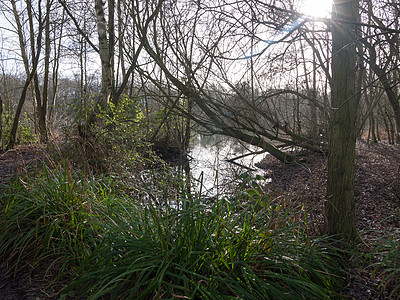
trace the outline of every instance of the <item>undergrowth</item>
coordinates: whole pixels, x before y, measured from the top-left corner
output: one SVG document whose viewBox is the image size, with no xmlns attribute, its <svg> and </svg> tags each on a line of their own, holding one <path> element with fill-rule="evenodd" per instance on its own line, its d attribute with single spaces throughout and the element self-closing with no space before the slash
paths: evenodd
<svg viewBox="0 0 400 300">
<path fill-rule="evenodd" d="M 381 291 L 385 291 L 393 298 L 399 299 L 400 291 L 400 232 L 391 233 L 385 232 L 373 241 L 373 251 L 367 255 L 374 261 L 369 266 L 372 271 L 372 276 L 378 276 L 381 280 L 380 286 Z"/>
<path fill-rule="evenodd" d="M 248 176 L 244 177 L 239 189 L 233 196 L 221 197 L 210 203 L 205 204 L 200 193 L 187 193 L 185 189 L 166 195 L 170 190 L 163 190 L 164 195 L 156 194 L 148 186 L 141 188 L 140 193 L 131 193 L 113 178 L 86 178 L 64 164 L 52 169 L 46 167 L 35 176 L 15 179 L 1 195 L 0 255 L 5 258 L 14 271 L 27 267 L 31 270 L 38 266 L 45 267 L 45 272 L 51 283 L 61 279 L 70 283 L 58 293 L 61 298 L 87 297 L 91 299 L 169 299 L 174 298 L 197 299 L 328 299 L 336 296 L 345 275 L 341 257 L 341 251 L 329 237 L 311 237 L 306 234 L 305 225 L 297 220 L 304 211 L 289 211 L 276 203 Z M 174 200 L 160 205 L 151 200 L 160 196 Z"/>
</svg>

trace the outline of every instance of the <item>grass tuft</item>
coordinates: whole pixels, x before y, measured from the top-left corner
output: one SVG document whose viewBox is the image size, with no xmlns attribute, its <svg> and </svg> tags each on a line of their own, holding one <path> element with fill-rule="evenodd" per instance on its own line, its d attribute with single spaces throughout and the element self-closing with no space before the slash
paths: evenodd
<svg viewBox="0 0 400 300">
<path fill-rule="evenodd" d="M 60 298 L 76 295 L 93 299 L 146 299 L 150 298 L 217 299 L 328 299 L 336 295 L 344 275 L 344 269 L 341 258 L 342 252 L 329 237 L 311 237 L 307 235 L 305 224 L 299 221 L 304 211 L 290 211 L 263 192 L 261 187 L 247 177 L 235 195 L 217 198 L 213 203 L 203 203 L 201 193 L 193 194 L 184 190 L 185 183 L 180 184 L 180 190 L 155 188 L 148 181 L 145 188 L 135 188 L 133 193 L 118 180 L 105 178 L 89 180 L 64 164 L 54 169 L 44 168 L 37 176 L 17 179 L 6 189 L 1 198 L 0 254 L 7 259 L 15 271 L 25 266 L 35 267 L 45 265 L 47 274 L 50 278 L 68 280 L 68 287 L 60 292 Z M 165 182 L 180 182 L 177 178 L 169 179 L 164 175 Z M 154 198 L 163 200 L 160 206 Z"/>
<path fill-rule="evenodd" d="M 384 233 L 374 241 L 374 250 L 368 255 L 371 257 L 375 257 L 374 261 L 379 261 L 368 266 L 373 270 L 371 275 L 379 277 L 381 282 L 379 286 L 381 290 L 389 293 L 391 298 L 400 295 L 400 233 Z"/>
</svg>

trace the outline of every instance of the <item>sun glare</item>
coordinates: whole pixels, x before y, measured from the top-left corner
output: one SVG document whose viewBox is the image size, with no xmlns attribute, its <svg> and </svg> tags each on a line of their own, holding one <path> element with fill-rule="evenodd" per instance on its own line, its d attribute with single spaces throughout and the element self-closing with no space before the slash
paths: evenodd
<svg viewBox="0 0 400 300">
<path fill-rule="evenodd" d="M 300 11 L 303 14 L 311 17 L 320 18 L 325 18 L 330 17 L 332 9 L 332 1 L 334 0 L 304 0 Z"/>
</svg>

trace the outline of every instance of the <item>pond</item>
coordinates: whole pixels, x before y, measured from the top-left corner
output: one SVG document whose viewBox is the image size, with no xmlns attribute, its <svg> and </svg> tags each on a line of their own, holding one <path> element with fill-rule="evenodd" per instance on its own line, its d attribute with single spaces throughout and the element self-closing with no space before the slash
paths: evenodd
<svg viewBox="0 0 400 300">
<path fill-rule="evenodd" d="M 232 138 L 218 135 L 207 136 L 201 135 L 197 135 L 190 146 L 189 153 L 189 163 L 191 175 L 196 180 L 194 185 L 196 190 L 201 190 L 206 197 L 213 197 L 217 195 L 225 194 L 232 190 L 234 185 L 238 185 L 238 177 L 247 172 L 253 176 L 258 175 L 264 176 L 264 171 L 254 166 L 254 164 L 262 160 L 268 153 L 260 153 L 261 149 L 251 145 L 245 145 Z M 249 153 L 255 153 L 250 155 L 245 155 Z"/>
</svg>

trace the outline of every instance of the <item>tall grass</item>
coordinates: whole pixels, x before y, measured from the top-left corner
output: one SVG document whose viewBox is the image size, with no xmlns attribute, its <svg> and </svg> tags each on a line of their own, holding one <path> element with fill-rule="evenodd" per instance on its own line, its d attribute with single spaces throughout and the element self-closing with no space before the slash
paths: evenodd
<svg viewBox="0 0 400 300">
<path fill-rule="evenodd" d="M 369 267 L 372 268 L 372 275 L 379 277 L 381 282 L 379 287 L 380 287 L 382 291 L 386 291 L 390 296 L 399 299 L 400 291 L 400 232 L 390 233 L 385 232 L 373 242 L 374 247 L 373 251 L 368 256 L 378 262 L 371 263 Z"/>
<path fill-rule="evenodd" d="M 25 265 L 36 267 L 45 265 L 48 274 L 55 278 L 67 278 L 70 283 L 60 294 L 64 299 L 72 295 L 94 299 L 170 299 L 174 298 L 191 299 L 330 299 L 339 288 L 343 274 L 341 253 L 327 237 L 308 237 L 300 216 L 305 211 L 289 211 L 265 194 L 256 183 L 247 177 L 234 195 L 217 199 L 212 203 L 204 204 L 200 193 L 192 194 L 184 190 L 161 196 L 172 200 L 161 207 L 149 201 L 152 191 L 142 187 L 140 193 L 128 194 L 109 179 L 88 180 L 64 166 L 60 166 L 54 170 L 46 168 L 35 177 L 16 180 L 1 196 L 0 254 L 6 257 L 15 270 Z"/>
<path fill-rule="evenodd" d="M 46 167 L 34 177 L 18 178 L 6 188 L 2 190 L 1 201 L 0 255 L 8 258 L 9 268 L 15 271 L 26 266 L 36 267 L 46 262 L 47 272 L 51 272 L 53 276 L 68 273 L 76 265 L 99 243 L 95 233 L 97 225 L 89 220 L 92 218 L 94 200 L 98 197 L 97 188 L 95 193 L 93 186 L 77 173 L 73 173 L 67 168 L 60 166 L 53 170 Z"/>
</svg>

